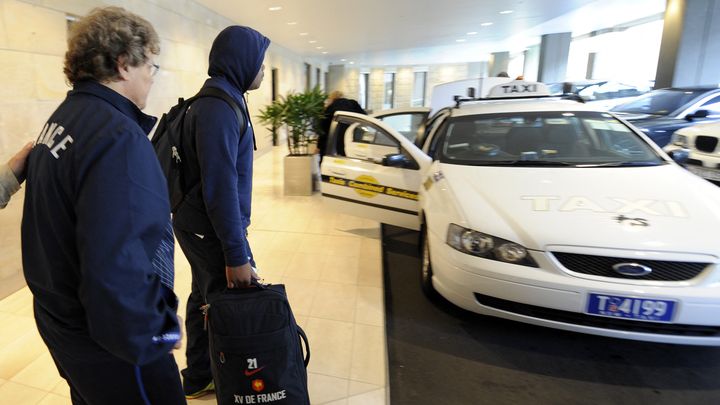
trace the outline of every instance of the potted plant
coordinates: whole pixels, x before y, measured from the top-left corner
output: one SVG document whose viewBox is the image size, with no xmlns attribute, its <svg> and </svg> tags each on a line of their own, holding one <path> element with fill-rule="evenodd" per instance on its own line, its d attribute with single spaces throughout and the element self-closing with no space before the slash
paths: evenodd
<svg viewBox="0 0 720 405">
<path fill-rule="evenodd" d="M 315 162 L 315 148 L 317 137 L 315 129 L 324 113 L 324 101 L 327 95 L 317 86 L 311 90 L 300 93 L 289 93 L 285 97 L 281 97 L 265 108 L 258 117 L 260 121 L 271 126 L 274 139 L 280 127 L 285 126 L 287 130 L 287 137 L 288 155 L 284 160 L 284 190 L 286 195 L 312 195 L 314 172 L 317 166 Z"/>
<path fill-rule="evenodd" d="M 278 131 L 283 123 L 284 101 L 281 96 L 280 99 L 275 101 L 264 108 L 260 110 L 260 115 L 257 116 L 261 122 L 270 125 L 266 129 L 270 131 L 272 135 L 272 142 L 273 146 L 278 146 Z"/>
</svg>

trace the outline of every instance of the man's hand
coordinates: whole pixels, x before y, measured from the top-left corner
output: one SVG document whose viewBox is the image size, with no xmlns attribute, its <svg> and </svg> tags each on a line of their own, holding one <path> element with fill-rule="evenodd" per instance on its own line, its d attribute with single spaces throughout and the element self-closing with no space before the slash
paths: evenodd
<svg viewBox="0 0 720 405">
<path fill-rule="evenodd" d="M 8 165 L 17 179 L 21 184 L 25 177 L 25 166 L 27 158 L 33 147 L 32 142 L 29 142 L 8 161 Z"/>
<path fill-rule="evenodd" d="M 234 267 L 230 266 L 226 266 L 227 288 L 231 289 L 234 288 L 247 288 L 251 286 L 251 279 L 253 278 L 257 279 L 257 277 L 252 270 L 251 264 L 249 262 L 243 265 Z"/>
</svg>

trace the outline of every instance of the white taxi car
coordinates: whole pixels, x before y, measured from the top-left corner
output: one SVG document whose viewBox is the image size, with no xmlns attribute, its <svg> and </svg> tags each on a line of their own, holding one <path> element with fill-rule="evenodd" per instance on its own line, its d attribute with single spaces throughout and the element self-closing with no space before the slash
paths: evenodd
<svg viewBox="0 0 720 405">
<path fill-rule="evenodd" d="M 699 176 L 720 186 L 720 123 L 705 123 L 683 128 L 675 132 L 670 142 L 665 148 L 666 151 L 671 152 L 678 150 L 688 149 L 689 157 L 684 166 L 690 171 Z"/>
<path fill-rule="evenodd" d="M 720 189 L 683 169 L 639 131 L 608 112 L 598 111 L 578 102 L 537 96 L 547 94 L 540 83 L 510 82 L 490 91 L 494 99 L 464 102 L 434 115 L 426 124 L 426 134 L 421 148 L 380 119 L 351 113 L 337 112 L 330 132 L 329 149 L 321 167 L 323 200 L 339 211 L 421 231 L 423 248 L 421 287 L 432 295 L 435 291 L 458 306 L 477 313 L 571 331 L 629 339 L 695 345 L 720 345 L 720 246 L 712 236 L 720 227 Z"/>
</svg>

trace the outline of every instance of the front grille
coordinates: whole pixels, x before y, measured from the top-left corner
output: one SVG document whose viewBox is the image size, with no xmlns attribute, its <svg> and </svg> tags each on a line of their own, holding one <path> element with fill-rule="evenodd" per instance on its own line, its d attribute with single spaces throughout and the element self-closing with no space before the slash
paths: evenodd
<svg viewBox="0 0 720 405">
<path fill-rule="evenodd" d="M 718 138 L 709 136 L 698 136 L 695 140 L 695 146 L 697 150 L 704 152 L 710 153 L 714 152 L 717 146 L 718 142 Z"/>
<path fill-rule="evenodd" d="M 648 333 L 664 335 L 707 337 L 720 337 L 720 327 L 716 326 L 688 325 L 626 320 L 606 317 L 596 316 L 581 313 L 559 310 L 524 304 L 475 293 L 476 301 L 484 306 L 516 314 L 575 325 L 642 333 Z"/>
<path fill-rule="evenodd" d="M 551 252 L 563 266 L 574 272 L 603 277 L 627 279 L 640 280 L 667 281 L 680 281 L 689 280 L 700 274 L 710 263 L 683 262 L 650 260 L 641 260 L 625 258 L 610 257 L 567 253 Z M 646 275 L 640 276 L 632 276 L 620 274 L 614 270 L 612 266 L 620 263 L 636 263 L 651 268 L 652 272 Z"/>
</svg>

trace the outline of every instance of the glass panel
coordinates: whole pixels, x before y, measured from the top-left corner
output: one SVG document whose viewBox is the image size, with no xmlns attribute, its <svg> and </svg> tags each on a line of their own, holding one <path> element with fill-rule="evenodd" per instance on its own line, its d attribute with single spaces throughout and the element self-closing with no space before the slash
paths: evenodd
<svg viewBox="0 0 720 405">
<path fill-rule="evenodd" d="M 418 135 L 418 131 L 424 120 L 426 114 L 420 113 L 412 114 L 408 113 L 406 114 L 400 114 L 382 117 L 381 120 L 400 133 L 408 139 L 413 142 L 415 141 Z"/>
<path fill-rule="evenodd" d="M 524 113 L 509 113 L 469 116 L 450 119 L 444 128 L 438 152 L 441 162 L 474 165 L 568 166 L 643 166 L 663 164 L 664 162 L 648 144 L 626 126 L 608 114 L 596 112 L 528 112 Z"/>
<path fill-rule="evenodd" d="M 416 107 L 424 106 L 425 100 L 426 80 L 427 72 L 414 72 L 414 78 L 413 93 L 411 102 L 411 106 Z"/>
<path fill-rule="evenodd" d="M 369 125 L 358 125 L 353 132 L 353 142 L 377 145 L 390 146 L 397 146 L 398 144 L 389 136 L 383 132 Z"/>
<path fill-rule="evenodd" d="M 361 107 L 366 110 L 368 109 L 368 89 L 369 73 L 361 73 L 359 76 L 359 99 Z"/>
<path fill-rule="evenodd" d="M 393 108 L 394 104 L 394 81 L 395 73 L 384 73 L 384 94 L 383 109 L 389 109 Z"/>
<path fill-rule="evenodd" d="M 641 96 L 634 100 L 615 107 L 611 111 L 631 113 L 662 115 L 667 115 L 681 107 L 703 93 L 703 91 L 690 91 L 668 90 L 656 90 Z"/>
<path fill-rule="evenodd" d="M 703 109 L 707 110 L 714 116 L 720 114 L 720 96 L 711 99 L 704 103 L 703 104 L 699 109 Z"/>
</svg>

